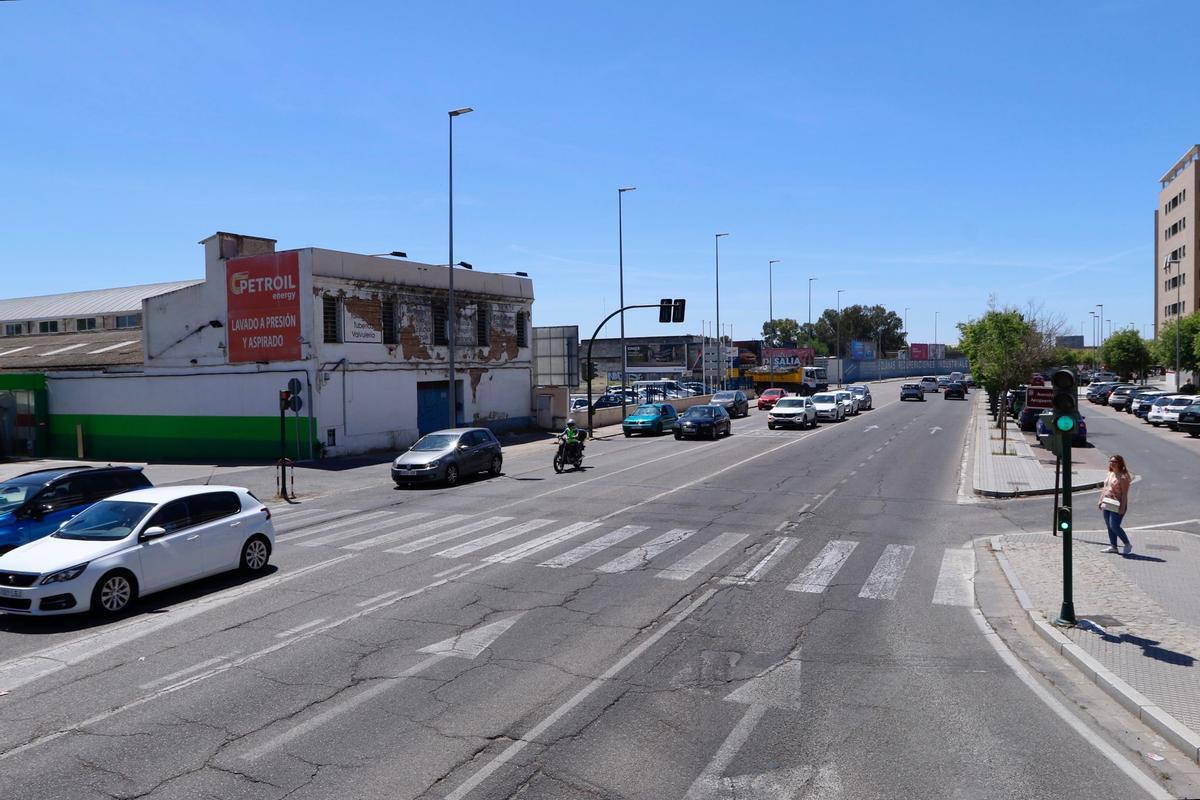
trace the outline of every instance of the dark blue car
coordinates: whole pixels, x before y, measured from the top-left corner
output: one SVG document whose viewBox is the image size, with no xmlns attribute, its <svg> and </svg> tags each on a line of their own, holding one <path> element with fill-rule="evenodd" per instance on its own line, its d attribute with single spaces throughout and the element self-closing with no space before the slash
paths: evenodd
<svg viewBox="0 0 1200 800">
<path fill-rule="evenodd" d="M 23 474 L 0 483 L 0 554 L 48 535 L 69 519 L 94 502 L 123 492 L 152 486 L 139 467 L 69 467 L 38 470 Z"/>
</svg>

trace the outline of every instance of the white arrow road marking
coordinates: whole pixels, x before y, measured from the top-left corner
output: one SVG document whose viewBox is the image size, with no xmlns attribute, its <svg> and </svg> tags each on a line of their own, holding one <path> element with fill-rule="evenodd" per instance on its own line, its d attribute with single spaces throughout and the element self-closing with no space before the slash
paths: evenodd
<svg viewBox="0 0 1200 800">
<path fill-rule="evenodd" d="M 324 710 L 241 755 L 242 760 L 255 760 L 267 753 L 325 724 L 331 720 L 394 688 L 409 678 L 419 674 L 450 657 L 474 659 L 490 646 L 522 616 L 522 612 L 417 650 L 417 652 L 430 654 L 428 658 L 405 670 L 395 677 L 382 679 L 347 700 L 336 702 Z"/>
<path fill-rule="evenodd" d="M 880 425 L 870 425 L 870 426 L 865 427 L 864 432 L 870 432 L 870 431 L 879 429 Z"/>
<path fill-rule="evenodd" d="M 932 426 L 929 431 L 931 435 L 932 435 L 942 430 L 942 427 L 938 426 Z"/>
</svg>

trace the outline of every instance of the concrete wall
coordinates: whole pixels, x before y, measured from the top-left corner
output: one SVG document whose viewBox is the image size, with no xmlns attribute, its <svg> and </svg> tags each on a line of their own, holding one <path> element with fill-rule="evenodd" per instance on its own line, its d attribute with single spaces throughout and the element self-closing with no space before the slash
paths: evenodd
<svg viewBox="0 0 1200 800">
<path fill-rule="evenodd" d="M 594 412 L 593 421 L 593 428 L 622 424 L 624 418 L 620 407 L 613 407 L 598 410 Z M 709 404 L 712 395 L 702 395 L 682 399 L 665 401 L 674 406 L 677 412 L 681 413 L 686 409 L 696 405 Z M 586 411 L 575 417 L 576 423 L 586 427 Z M 630 413 L 639 404 L 630 404 L 627 409 Z M 754 402 L 754 394 L 747 392 L 747 396 Z"/>
</svg>

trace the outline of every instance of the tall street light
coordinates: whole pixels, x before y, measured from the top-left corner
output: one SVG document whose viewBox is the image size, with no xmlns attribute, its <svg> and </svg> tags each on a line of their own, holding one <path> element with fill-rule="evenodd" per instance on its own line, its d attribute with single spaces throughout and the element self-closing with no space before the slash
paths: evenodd
<svg viewBox="0 0 1200 800">
<path fill-rule="evenodd" d="M 907 335 L 908 331 L 907 326 L 907 314 L 911 307 L 904 307 L 904 329 L 905 341 L 907 345 Z"/>
<path fill-rule="evenodd" d="M 840 347 L 841 306 L 840 301 L 840 295 L 846 290 L 842 289 L 836 289 L 837 301 L 837 322 L 836 345 L 835 356 L 838 360 L 838 385 L 841 386 L 843 382 L 843 371 Z"/>
<path fill-rule="evenodd" d="M 940 312 L 935 311 L 934 338 L 934 352 L 935 370 L 939 359 L 935 358 L 938 351 L 937 347 L 938 341 L 937 333 L 938 319 Z"/>
<path fill-rule="evenodd" d="M 768 261 L 769 283 L 769 314 L 771 334 L 775 338 L 777 335 L 775 324 L 775 319 L 773 315 L 773 265 L 781 261 L 777 259 Z M 774 368 L 774 358 L 770 356 L 770 386 L 774 387 L 775 383 Z"/>
<path fill-rule="evenodd" d="M 448 288 L 447 318 L 448 334 L 447 338 L 449 354 L 448 365 L 449 427 L 453 428 L 457 427 L 457 398 L 455 369 L 456 337 L 457 332 L 454 285 L 454 230 L 453 177 L 453 124 L 455 117 L 472 112 L 472 108 L 464 107 L 448 111 L 449 127 L 449 174 L 448 178 L 449 192 L 449 244 L 448 271 L 449 275 Z"/>
<path fill-rule="evenodd" d="M 1096 305 L 1100 309 L 1099 316 L 1099 327 L 1098 348 L 1104 345 L 1104 305 L 1100 303 Z"/>
<path fill-rule="evenodd" d="M 1091 316 L 1092 330 L 1093 366 L 1092 364 L 1093 371 L 1096 371 L 1098 367 L 1098 352 L 1099 348 L 1096 327 L 1097 313 L 1094 311 L 1088 311 Z"/>
<path fill-rule="evenodd" d="M 725 381 L 726 371 L 723 356 L 722 330 L 720 322 L 719 266 L 719 239 L 730 234 L 727 233 L 715 233 L 714 238 L 716 304 L 717 351 L 720 373 L 719 385 L 722 391 L 725 387 Z"/>
<path fill-rule="evenodd" d="M 812 283 L 812 282 L 818 279 L 815 277 L 808 277 L 808 324 L 810 328 L 810 337 L 811 335 L 811 328 L 812 324 L 811 315 Z"/>
<path fill-rule="evenodd" d="M 627 385 L 627 358 L 624 323 L 623 262 L 623 208 L 622 199 L 625 192 L 634 191 L 637 187 L 623 187 L 618 189 L 619 278 L 620 282 L 619 297 L 619 307 L 622 309 L 620 315 L 621 374 L 622 420 L 627 416 L 626 402 L 628 398 L 625 389 Z"/>
</svg>

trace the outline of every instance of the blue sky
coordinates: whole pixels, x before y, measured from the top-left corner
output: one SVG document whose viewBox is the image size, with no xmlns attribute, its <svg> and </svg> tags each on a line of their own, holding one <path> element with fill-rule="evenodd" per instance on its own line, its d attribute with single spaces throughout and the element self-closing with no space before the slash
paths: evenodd
<svg viewBox="0 0 1200 800">
<path fill-rule="evenodd" d="M 1042 303 L 1077 333 L 1101 301 L 1115 329 L 1134 323 L 1152 331 L 1153 214 L 1160 175 L 1199 138 L 1192 80 L 1200 60 L 1196 48 L 1165 43 L 1194 17 L 1189 4 L 1120 2 L 1006 3 L 569 3 L 56 2 L 0 2 L 0 81 L 7 115 L 0 132 L 0 259 L 7 297 L 201 276 L 201 239 L 217 229 L 277 238 L 281 248 L 316 246 L 363 252 L 403 249 L 419 261 L 444 262 L 446 254 L 446 110 L 464 105 L 477 110 L 455 123 L 456 257 L 495 271 L 528 271 L 536 282 L 535 324 L 578 324 L 588 333 L 617 299 L 617 187 L 625 185 L 625 260 L 627 302 L 687 296 L 690 333 L 713 316 L 713 234 L 721 230 L 722 319 L 739 339 L 756 335 L 767 316 L 767 260 L 775 258 L 775 315 L 806 320 L 811 275 L 813 316 L 836 303 L 880 303 L 907 315 L 911 341 L 933 341 L 954 341 L 953 323 L 983 313 L 992 294 L 1002 304 Z M 630 335 L 661 333 L 655 314 L 628 315 Z"/>
</svg>

